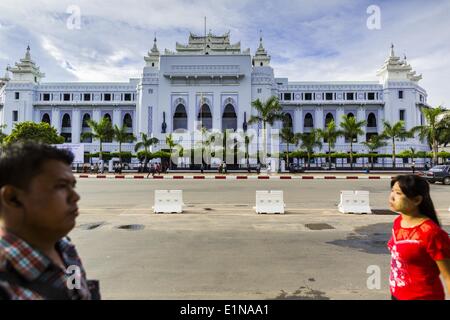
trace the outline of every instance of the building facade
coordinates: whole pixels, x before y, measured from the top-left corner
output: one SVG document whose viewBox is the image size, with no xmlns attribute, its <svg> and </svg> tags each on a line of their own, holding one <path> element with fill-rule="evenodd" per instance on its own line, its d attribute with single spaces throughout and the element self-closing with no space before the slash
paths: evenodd
<svg viewBox="0 0 450 320">
<path fill-rule="evenodd" d="M 81 134 L 90 130 L 86 122 L 90 118 L 98 122 L 103 117 L 108 117 L 113 124 L 128 126 L 129 132 L 138 137 L 143 133 L 156 137 L 162 142 L 156 149 L 165 149 L 165 134 L 182 131 L 192 132 L 201 127 L 222 131 L 227 129 L 236 130 L 258 129 L 258 125 L 249 125 L 248 120 L 255 112 L 250 103 L 257 99 L 264 101 L 273 95 L 278 96 L 284 112 L 291 117 L 287 120 L 296 132 L 307 132 L 315 128 L 324 128 L 329 120 L 334 120 L 339 127 L 342 115 L 352 115 L 359 120 L 367 120 L 363 135 L 359 136 L 354 146 L 355 152 L 369 152 L 361 143 L 383 130 L 383 120 L 393 123 L 403 119 L 407 130 L 424 123 L 420 108 L 427 108 L 427 92 L 418 84 L 422 77 L 416 74 L 406 60 L 396 56 L 393 45 L 386 60 L 376 75 L 379 80 L 370 82 L 353 81 L 339 82 L 292 82 L 285 78 L 276 78 L 270 64 L 271 58 L 264 48 L 262 38 L 254 56 L 249 49 L 241 50 L 241 43 L 230 43 L 230 33 L 219 36 L 210 33 L 205 36 L 198 36 L 190 33 L 187 45 L 176 43 L 176 50 L 160 52 L 155 38 L 153 47 L 144 58 L 145 63 L 141 77 L 121 83 L 116 82 L 98 83 L 65 82 L 59 83 L 43 82 L 44 75 L 33 60 L 28 47 L 24 58 L 12 67 L 8 67 L 5 76 L 0 79 L 0 124 L 6 124 L 5 133 L 10 133 L 15 123 L 24 121 L 49 122 L 65 138 L 67 143 L 84 143 L 86 152 L 95 152 L 99 151 L 99 142 L 80 138 Z M 397 142 L 396 147 L 398 151 L 414 147 L 417 151 L 429 149 L 427 143 L 415 138 Z M 339 137 L 334 151 L 349 152 L 349 141 Z M 104 151 L 118 151 L 118 144 L 113 141 L 104 144 Z M 287 124 L 279 121 L 268 128 L 268 133 Z M 134 151 L 134 144 L 122 144 L 123 151 Z M 381 153 L 391 153 L 391 145 L 380 149 Z M 280 149 L 285 151 L 286 145 L 280 141 Z"/>
</svg>

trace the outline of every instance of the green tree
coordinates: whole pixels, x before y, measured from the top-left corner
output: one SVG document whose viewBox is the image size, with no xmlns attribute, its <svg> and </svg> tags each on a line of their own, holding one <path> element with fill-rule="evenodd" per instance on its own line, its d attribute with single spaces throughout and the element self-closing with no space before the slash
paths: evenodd
<svg viewBox="0 0 450 320">
<path fill-rule="evenodd" d="M 447 120 L 448 121 L 447 117 L 443 117 L 439 121 L 440 115 L 447 111 L 441 106 L 434 108 L 422 108 L 421 111 L 426 120 L 426 124 L 412 128 L 411 133 L 419 133 L 420 140 L 427 139 L 428 142 L 432 150 L 433 156 L 433 164 L 436 165 L 438 161 L 437 160 L 438 148 L 442 138 L 449 137 L 448 126 L 446 131 L 445 128 Z M 448 143 L 449 139 L 445 142 Z"/>
<path fill-rule="evenodd" d="M 266 130 L 267 124 L 272 125 L 277 120 L 283 120 L 284 118 L 281 112 L 282 108 L 277 97 L 272 95 L 267 101 L 263 103 L 258 99 L 252 102 L 252 107 L 255 108 L 259 115 L 252 115 L 247 123 L 251 124 L 258 123 L 262 123 L 263 127 L 263 166 L 265 166 L 267 154 L 266 135 Z"/>
<path fill-rule="evenodd" d="M 49 144 L 61 144 L 65 141 L 64 137 L 58 135 L 57 130 L 48 123 L 37 123 L 28 121 L 15 124 L 15 125 L 10 135 L 6 136 L 3 140 L 4 144 L 8 144 L 19 141 L 34 141 Z"/>
<path fill-rule="evenodd" d="M 307 133 L 300 133 L 299 136 L 299 140 L 301 141 L 300 148 L 302 149 L 306 149 L 308 161 L 308 168 L 310 168 L 310 160 L 315 147 L 322 148 L 322 143 L 321 143 L 319 134 L 317 130 L 318 129 L 312 129 L 311 132 Z"/>
<path fill-rule="evenodd" d="M 337 140 L 337 138 L 343 134 L 342 131 L 338 130 L 334 120 L 330 120 L 324 129 L 318 129 L 318 135 L 327 143 L 328 147 L 328 157 L 329 167 L 331 170 L 331 149 L 335 147 L 335 144 Z"/>
<path fill-rule="evenodd" d="M 149 138 L 147 134 L 141 132 L 141 141 L 135 144 L 135 152 L 137 152 L 141 149 L 144 148 L 145 153 L 144 162 L 144 172 L 146 168 L 148 161 L 148 155 L 149 153 L 148 149 L 153 145 L 155 145 L 159 143 L 158 139 L 154 137 Z"/>
<path fill-rule="evenodd" d="M 353 145 L 354 139 L 357 139 L 358 135 L 360 135 L 364 134 L 363 128 L 366 124 L 366 121 L 357 121 L 355 117 L 351 116 L 343 115 L 342 118 L 340 125 L 342 129 L 342 135 L 347 139 L 350 141 L 350 162 L 352 170 L 353 168 Z"/>
<path fill-rule="evenodd" d="M 0 147 L 2 144 L 4 139 L 7 135 L 2 132 L 2 130 L 6 128 L 6 124 L 4 125 L 0 125 Z"/>
<path fill-rule="evenodd" d="M 135 142 L 136 138 L 131 132 L 131 134 L 127 132 L 128 127 L 124 126 L 120 127 L 120 128 L 116 125 L 114 125 L 113 132 L 113 136 L 115 140 L 119 143 L 119 161 L 122 166 L 122 154 L 121 150 L 122 143 L 130 143 Z"/>
<path fill-rule="evenodd" d="M 300 134 L 298 133 L 294 133 L 291 127 L 284 127 L 281 129 L 280 136 L 284 142 L 285 140 L 287 147 L 286 158 L 286 162 L 288 168 L 289 166 L 289 145 L 298 145 L 300 138 Z"/>
<path fill-rule="evenodd" d="M 103 142 L 112 140 L 114 136 L 114 131 L 111 122 L 108 118 L 103 118 L 98 122 L 91 120 L 87 120 L 87 125 L 91 128 L 91 132 L 85 132 L 81 134 L 81 138 L 84 139 L 92 138 L 93 139 L 99 140 L 100 144 L 99 157 L 102 162 L 103 158 Z"/>
<path fill-rule="evenodd" d="M 373 152 L 382 147 L 387 146 L 387 143 L 384 141 L 385 139 L 386 138 L 381 135 L 374 135 L 370 137 L 369 141 L 363 142 L 362 144 L 366 146 L 368 149 L 370 154 L 374 154 L 373 153 Z M 371 157 L 371 167 L 373 170 L 374 166 L 373 155 Z"/>
<path fill-rule="evenodd" d="M 390 139 L 392 143 L 392 156 L 393 166 L 395 169 L 396 165 L 396 150 L 395 146 L 396 139 L 403 139 L 407 138 L 412 137 L 412 133 L 405 130 L 404 125 L 404 121 L 399 121 L 395 123 L 392 125 L 388 122 L 387 121 L 383 121 L 383 123 L 384 129 L 382 134 L 386 139 Z"/>
</svg>

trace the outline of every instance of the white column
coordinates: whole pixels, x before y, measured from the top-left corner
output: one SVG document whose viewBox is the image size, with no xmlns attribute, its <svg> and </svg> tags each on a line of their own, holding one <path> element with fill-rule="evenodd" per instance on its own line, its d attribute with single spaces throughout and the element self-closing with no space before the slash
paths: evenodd
<svg viewBox="0 0 450 320">
<path fill-rule="evenodd" d="M 113 115 L 112 124 L 114 128 L 114 125 L 117 125 L 119 128 L 122 127 L 122 126 L 121 111 L 119 108 L 114 108 L 113 113 Z"/>
<path fill-rule="evenodd" d="M 300 132 L 302 133 L 303 131 L 303 110 L 301 107 L 297 107 L 294 112 L 294 131 L 295 133 Z"/>
<path fill-rule="evenodd" d="M 93 115 L 92 117 L 93 121 L 98 122 L 100 121 L 101 117 L 101 110 L 99 109 L 94 109 L 93 111 Z"/>
<path fill-rule="evenodd" d="M 378 134 L 381 134 L 383 131 L 384 112 L 384 111 L 383 107 L 382 109 L 381 107 L 379 110 L 378 108 L 377 119 L 377 128 Z"/>
<path fill-rule="evenodd" d="M 342 121 L 342 117 L 344 114 L 344 109 L 341 107 L 337 107 L 336 112 L 336 126 L 338 129 L 339 130 L 341 129 L 340 124 Z M 345 138 L 342 136 L 341 136 L 337 138 L 336 144 L 341 146 L 345 144 Z"/>
<path fill-rule="evenodd" d="M 51 123 L 54 128 L 56 128 L 57 131 L 60 135 L 61 131 L 60 114 L 60 110 L 56 107 L 53 107 L 52 110 L 52 116 Z"/>
<path fill-rule="evenodd" d="M 323 111 L 323 107 L 320 106 L 315 108 L 314 124 L 314 128 L 319 129 L 323 129 L 324 127 L 324 120 Z"/>
<path fill-rule="evenodd" d="M 221 131 L 222 129 L 222 113 L 221 106 L 222 104 L 221 97 L 220 93 L 215 93 L 214 98 L 214 106 L 212 106 L 211 111 L 212 113 L 213 129 Z"/>
<path fill-rule="evenodd" d="M 72 118 L 72 143 L 80 143 L 81 121 L 80 114 L 80 110 L 78 109 L 73 109 Z"/>
<path fill-rule="evenodd" d="M 365 119 L 365 110 L 361 105 L 357 110 L 357 121 L 364 121 Z M 366 129 L 366 128 L 367 123 L 363 128 L 364 133 L 363 134 L 358 136 L 358 143 L 361 143 L 365 141 Z"/>
<path fill-rule="evenodd" d="M 197 96 L 195 92 L 194 92 L 190 94 L 189 98 L 189 102 L 187 102 L 186 111 L 188 114 L 188 132 L 192 133 L 196 128 L 195 124 L 196 118 L 196 112 L 195 112 L 198 101 L 197 100 Z"/>
</svg>

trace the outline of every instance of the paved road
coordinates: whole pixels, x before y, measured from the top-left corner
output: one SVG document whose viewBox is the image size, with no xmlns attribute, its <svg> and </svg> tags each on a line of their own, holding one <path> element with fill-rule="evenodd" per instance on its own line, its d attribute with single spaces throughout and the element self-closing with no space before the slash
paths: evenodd
<svg viewBox="0 0 450 320">
<path fill-rule="evenodd" d="M 80 179 L 78 183 L 81 213 L 77 226 L 70 235 L 76 244 L 90 277 L 100 279 L 104 299 L 370 299 L 389 299 L 388 285 L 389 257 L 385 244 L 390 234 L 390 227 L 395 215 L 343 215 L 336 210 L 340 190 L 369 190 L 371 194 L 371 206 L 377 209 L 387 209 L 387 199 L 389 192 L 389 181 L 383 180 L 287 180 L 253 181 L 181 180 L 112 180 Z M 154 189 L 184 189 L 184 202 L 188 205 L 184 214 L 152 214 L 151 209 Z M 287 215 L 256 215 L 253 210 L 256 190 L 284 189 Z M 432 185 L 432 195 L 446 229 L 450 230 L 449 186 Z M 367 268 L 372 265 L 380 267 L 380 290 L 367 289 Z M 136 230 L 118 229 L 125 225 L 139 225 Z"/>
</svg>

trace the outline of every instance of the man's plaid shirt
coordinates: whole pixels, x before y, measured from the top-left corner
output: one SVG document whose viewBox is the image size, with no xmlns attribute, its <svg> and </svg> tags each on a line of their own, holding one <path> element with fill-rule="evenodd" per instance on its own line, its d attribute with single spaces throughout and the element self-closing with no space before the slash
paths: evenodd
<svg viewBox="0 0 450 320">
<path fill-rule="evenodd" d="M 56 244 L 56 248 L 60 254 L 65 266 L 76 266 L 80 268 L 81 274 L 81 289 L 68 289 L 67 280 L 71 277 L 73 278 L 75 273 L 68 273 L 60 267 L 55 264 L 46 256 L 33 248 L 23 240 L 12 234 L 0 229 L 0 272 L 6 271 L 7 266 L 14 271 L 25 280 L 30 282 L 37 281 L 43 282 L 53 287 L 67 289 L 67 293 L 70 298 L 75 300 L 78 299 L 87 300 L 91 298 L 87 283 L 85 271 L 75 248 L 71 243 L 68 238 L 63 238 Z M 37 293 L 17 285 L 8 283 L 4 281 L 0 281 L 0 290 L 5 291 L 11 300 L 40 300 L 45 298 Z M 69 284 L 74 282 L 69 280 Z"/>
</svg>

